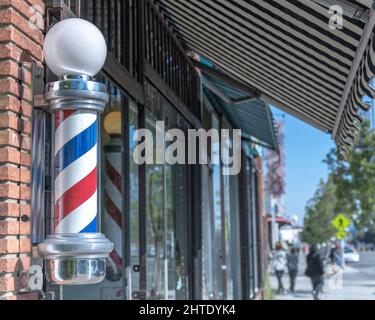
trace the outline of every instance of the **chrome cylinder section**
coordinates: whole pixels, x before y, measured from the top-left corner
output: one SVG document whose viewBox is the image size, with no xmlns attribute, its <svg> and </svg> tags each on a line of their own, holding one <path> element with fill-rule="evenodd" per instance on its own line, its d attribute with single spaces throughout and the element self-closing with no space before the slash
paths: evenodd
<svg viewBox="0 0 375 320">
<path fill-rule="evenodd" d="M 47 84 L 45 97 L 49 104 L 49 109 L 52 114 L 52 152 L 53 206 L 53 227 L 54 233 L 38 246 L 39 252 L 46 262 L 46 272 L 48 280 L 55 284 L 89 284 L 101 282 L 105 278 L 106 262 L 108 255 L 113 249 L 113 243 L 98 232 L 98 171 L 99 114 L 104 111 L 108 98 L 105 85 L 90 80 L 87 76 L 66 76 L 63 80 Z"/>
</svg>

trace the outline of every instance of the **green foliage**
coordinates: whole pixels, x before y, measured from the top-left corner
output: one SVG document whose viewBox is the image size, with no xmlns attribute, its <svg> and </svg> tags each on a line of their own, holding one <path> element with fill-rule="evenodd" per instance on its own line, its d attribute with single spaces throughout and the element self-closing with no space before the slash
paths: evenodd
<svg viewBox="0 0 375 320">
<path fill-rule="evenodd" d="M 275 294 L 271 287 L 269 275 L 266 273 L 264 280 L 264 300 L 274 300 L 275 298 Z"/>
<path fill-rule="evenodd" d="M 331 178 L 336 187 L 336 197 L 337 199 L 335 211 L 338 213 L 343 213 L 351 219 L 355 226 L 359 231 L 366 230 L 374 231 L 375 205 L 375 137 L 374 131 L 370 129 L 369 123 L 365 123 L 358 135 L 355 142 L 355 147 L 348 155 L 347 159 L 343 159 L 336 150 L 331 150 L 327 156 L 325 162 L 327 163 Z"/>
<path fill-rule="evenodd" d="M 305 228 L 303 235 L 303 240 L 312 243 L 317 243 L 326 241 L 334 235 L 335 231 L 331 226 L 330 222 L 337 214 L 342 213 L 350 219 L 358 231 L 358 237 L 369 232 L 374 234 L 375 230 L 374 222 L 375 220 L 375 135 L 374 131 L 370 129 L 370 125 L 367 121 L 359 132 L 355 142 L 355 147 L 348 155 L 345 160 L 335 148 L 331 150 L 324 161 L 327 165 L 329 170 L 329 178 L 325 184 L 322 180 L 315 194 L 306 207 Z"/>
<path fill-rule="evenodd" d="M 336 196 L 336 187 L 331 178 L 326 182 L 320 181 L 318 188 L 313 197 L 308 203 L 306 207 L 306 211 L 303 235 L 302 240 L 311 244 L 320 243 L 327 241 L 335 234 L 335 230 L 330 223 L 335 216 L 335 209 L 337 201 Z"/>
</svg>

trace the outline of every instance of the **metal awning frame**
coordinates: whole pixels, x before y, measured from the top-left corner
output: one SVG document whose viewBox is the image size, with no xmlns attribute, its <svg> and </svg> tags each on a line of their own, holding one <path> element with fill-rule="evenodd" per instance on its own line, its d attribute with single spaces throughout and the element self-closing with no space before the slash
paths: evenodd
<svg viewBox="0 0 375 320">
<path fill-rule="evenodd" d="M 341 100 L 339 108 L 334 127 L 332 133 L 332 138 L 336 141 L 339 126 L 342 119 L 343 114 L 353 83 L 355 79 L 364 54 L 366 50 L 368 44 L 373 33 L 375 26 L 375 2 L 370 11 L 369 18 L 362 36 L 349 74 Z"/>
</svg>

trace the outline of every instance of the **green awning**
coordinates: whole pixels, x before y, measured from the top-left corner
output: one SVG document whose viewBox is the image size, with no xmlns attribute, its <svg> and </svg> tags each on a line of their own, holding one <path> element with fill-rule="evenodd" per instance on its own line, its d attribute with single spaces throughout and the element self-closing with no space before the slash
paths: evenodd
<svg viewBox="0 0 375 320">
<path fill-rule="evenodd" d="M 204 73 L 203 77 L 204 93 L 206 97 L 211 103 L 214 108 L 225 115 L 235 129 L 241 129 L 243 138 L 262 145 L 277 151 L 278 149 L 277 136 L 272 113 L 269 106 L 259 99 L 251 99 L 248 94 L 230 85 L 224 81 Z"/>
</svg>

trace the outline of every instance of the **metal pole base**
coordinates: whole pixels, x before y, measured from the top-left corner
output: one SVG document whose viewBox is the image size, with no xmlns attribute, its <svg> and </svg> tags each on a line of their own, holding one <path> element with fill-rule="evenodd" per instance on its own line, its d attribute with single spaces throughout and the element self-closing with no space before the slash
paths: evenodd
<svg viewBox="0 0 375 320">
<path fill-rule="evenodd" d="M 104 280 L 106 273 L 106 260 L 109 254 L 113 249 L 113 243 L 106 239 L 104 235 L 99 233 L 87 233 L 83 234 L 56 234 L 48 236 L 44 242 L 38 245 L 38 252 L 45 261 L 45 268 L 47 280 L 52 284 L 63 285 L 83 285 L 99 283 Z"/>
</svg>

